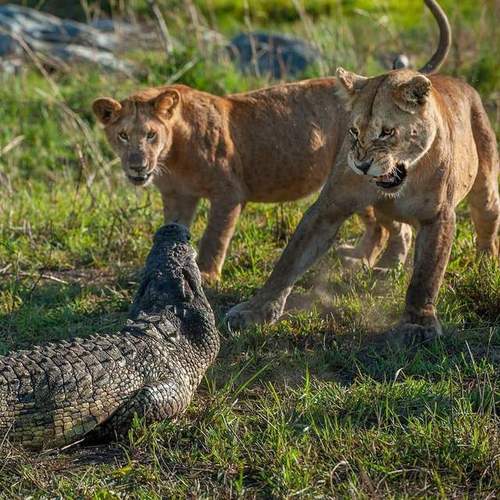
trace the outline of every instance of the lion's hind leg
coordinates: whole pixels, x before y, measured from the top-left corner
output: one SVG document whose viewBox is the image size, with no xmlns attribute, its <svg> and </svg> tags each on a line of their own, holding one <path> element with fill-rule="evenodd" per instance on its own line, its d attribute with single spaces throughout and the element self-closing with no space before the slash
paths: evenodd
<svg viewBox="0 0 500 500">
<path fill-rule="evenodd" d="M 379 260 L 377 262 L 375 268 L 376 270 L 385 271 L 405 264 L 412 242 L 412 228 L 407 224 L 398 222 L 393 220 L 391 221 L 384 221 L 383 224 L 389 234 L 387 245 Z"/>
<path fill-rule="evenodd" d="M 410 248 L 412 236 L 411 229 L 408 225 L 391 220 L 381 220 L 373 207 L 367 207 L 364 211 L 358 214 L 361 218 L 365 226 L 365 232 L 356 246 L 344 245 L 337 248 L 337 251 L 341 258 L 344 265 L 350 269 L 359 267 L 363 264 L 369 267 L 376 267 L 377 270 L 387 270 L 398 266 L 405 263 Z"/>
<path fill-rule="evenodd" d="M 477 149 L 479 161 L 477 176 L 468 197 L 471 207 L 471 215 L 477 235 L 476 244 L 479 254 L 485 253 L 497 257 L 499 253 L 498 233 L 500 225 L 500 199 L 498 186 L 499 162 L 495 135 L 491 127 L 487 115 L 478 97 L 478 102 L 473 106 L 472 115 L 472 128 Z"/>
<path fill-rule="evenodd" d="M 388 231 L 376 220 L 374 207 L 368 207 L 362 212 L 358 213 L 359 217 L 361 218 L 365 227 L 365 232 L 359 241 L 356 246 L 348 245 L 342 245 L 337 248 L 337 253 L 340 257 L 344 266 L 350 269 L 354 269 L 362 266 L 363 264 L 369 267 L 372 267 L 383 250 L 389 237 Z"/>
</svg>

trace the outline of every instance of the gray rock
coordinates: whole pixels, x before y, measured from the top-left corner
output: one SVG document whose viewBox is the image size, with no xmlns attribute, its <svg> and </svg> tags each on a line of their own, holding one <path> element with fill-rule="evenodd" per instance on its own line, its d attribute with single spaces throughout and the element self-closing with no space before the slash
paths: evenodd
<svg viewBox="0 0 500 500">
<path fill-rule="evenodd" d="M 288 76 L 296 76 L 301 74 L 312 64 L 320 58 L 318 51 L 311 45 L 303 40 L 285 35 L 274 34 L 262 32 L 240 33 L 232 39 L 229 46 L 229 52 L 243 72 L 258 75 L 270 75 L 278 80 Z"/>
<path fill-rule="evenodd" d="M 408 56 L 404 54 L 398 54 L 393 61 L 393 64 L 392 69 L 401 69 L 410 68 L 410 62 Z"/>
<path fill-rule="evenodd" d="M 119 59 L 109 52 L 97 50 L 91 47 L 73 44 L 55 44 L 50 47 L 50 52 L 52 56 L 63 61 L 68 64 L 89 63 L 96 64 L 109 71 L 117 71 L 132 75 L 136 69 L 134 65 L 123 60 Z"/>
<path fill-rule="evenodd" d="M 13 37 L 7 34 L 0 34 L 0 57 L 7 56 L 18 55 L 22 54 L 22 49 L 16 40 L 13 39 Z"/>
<path fill-rule="evenodd" d="M 126 22 L 116 21 L 112 19 L 99 19 L 91 22 L 90 26 L 95 29 L 102 33 L 113 33 L 121 35 L 140 34 L 138 27 Z"/>
<path fill-rule="evenodd" d="M 8 4 L 0 7 L 0 27 L 9 32 L 25 38 L 57 43 L 72 43 L 82 45 L 90 46 L 110 51 L 117 47 L 118 41 L 114 35 L 109 33 L 103 33 L 96 29 L 88 25 L 70 20 L 61 19 L 55 16 L 22 6 Z"/>
<path fill-rule="evenodd" d="M 124 37 L 129 37 L 132 32 L 125 23 L 103 22 L 92 26 L 70 20 L 61 19 L 55 16 L 22 6 L 9 4 L 0 6 L 0 57 L 23 55 L 24 51 L 20 39 L 35 52 L 42 53 L 55 61 L 59 60 L 66 64 L 83 62 L 97 64 L 105 69 L 124 72 L 130 74 L 134 72 L 135 66 L 117 58 L 112 52 L 122 45 Z"/>
</svg>

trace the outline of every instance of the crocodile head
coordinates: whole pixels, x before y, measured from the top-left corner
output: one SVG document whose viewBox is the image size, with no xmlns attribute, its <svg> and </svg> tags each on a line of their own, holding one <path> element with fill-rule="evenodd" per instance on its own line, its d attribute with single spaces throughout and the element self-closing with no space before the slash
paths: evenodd
<svg viewBox="0 0 500 500">
<path fill-rule="evenodd" d="M 157 315 L 169 310 L 182 311 L 195 303 L 199 306 L 210 307 L 203 291 L 200 273 L 196 261 L 196 252 L 190 244 L 190 235 L 187 227 L 177 224 L 169 224 L 160 228 L 155 235 L 153 245 L 144 267 L 142 280 L 131 309 L 130 318 L 134 319 L 148 315 Z"/>
</svg>

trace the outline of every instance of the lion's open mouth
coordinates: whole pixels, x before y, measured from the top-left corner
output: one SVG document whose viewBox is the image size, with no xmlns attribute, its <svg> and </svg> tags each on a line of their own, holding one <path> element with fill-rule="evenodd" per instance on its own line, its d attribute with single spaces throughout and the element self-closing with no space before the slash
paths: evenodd
<svg viewBox="0 0 500 500">
<path fill-rule="evenodd" d="M 149 172 L 149 173 L 139 176 L 135 176 L 127 175 L 128 179 L 135 185 L 142 185 L 146 183 L 151 177 L 153 172 Z"/>
<path fill-rule="evenodd" d="M 390 173 L 383 176 L 376 177 L 376 185 L 384 189 L 391 189 L 400 186 L 406 178 L 407 172 L 406 168 L 404 164 L 397 164 L 395 169 L 393 169 Z"/>
</svg>

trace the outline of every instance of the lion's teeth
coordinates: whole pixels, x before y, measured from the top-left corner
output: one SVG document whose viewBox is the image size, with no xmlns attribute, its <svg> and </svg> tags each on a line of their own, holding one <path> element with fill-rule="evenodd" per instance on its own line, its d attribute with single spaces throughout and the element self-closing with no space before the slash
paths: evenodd
<svg viewBox="0 0 500 500">
<path fill-rule="evenodd" d="M 389 175 L 378 176 L 377 180 L 381 182 L 387 182 L 391 180 L 393 176 Z"/>
</svg>

